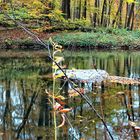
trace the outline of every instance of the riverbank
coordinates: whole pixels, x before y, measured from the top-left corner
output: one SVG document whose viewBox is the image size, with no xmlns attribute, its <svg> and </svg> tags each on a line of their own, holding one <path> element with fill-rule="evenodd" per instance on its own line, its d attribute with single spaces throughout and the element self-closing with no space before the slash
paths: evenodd
<svg viewBox="0 0 140 140">
<path fill-rule="evenodd" d="M 114 50 L 118 49 L 129 50 L 140 50 L 140 31 L 128 31 L 124 29 L 109 29 L 98 28 L 100 29 L 95 29 L 89 32 L 85 32 L 77 31 L 69 32 L 65 31 L 61 32 L 52 32 L 54 33 L 40 32 L 33 30 L 38 37 L 39 37 L 47 43 L 49 37 L 52 37 L 55 42 L 62 45 L 65 49 L 70 49 L 68 50 L 75 49 L 88 49 L 86 50 L 93 49 L 101 49 Z M 19 29 L 2 29 L 4 30 L 0 30 L 0 49 L 23 49 L 21 50 L 30 49 L 39 50 L 45 48 L 38 43 L 37 43 L 35 39 L 33 39 L 26 33 L 23 30 Z"/>
<path fill-rule="evenodd" d="M 63 33 L 59 34 L 55 36 L 54 35 L 54 40 L 63 46 L 67 47 L 69 49 L 74 48 L 91 49 L 109 49 L 114 50 L 118 49 L 129 50 L 140 50 L 140 31 L 128 31 L 124 29 L 104 29 L 100 30 L 96 30 L 91 32 L 81 32 Z"/>
</svg>

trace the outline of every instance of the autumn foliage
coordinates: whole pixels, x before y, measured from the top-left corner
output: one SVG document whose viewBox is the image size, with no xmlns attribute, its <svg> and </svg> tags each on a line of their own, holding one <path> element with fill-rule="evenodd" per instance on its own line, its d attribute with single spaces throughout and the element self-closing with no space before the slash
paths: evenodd
<svg viewBox="0 0 140 140">
<path fill-rule="evenodd" d="M 43 20 L 44 24 L 44 28 L 52 28 L 57 26 L 55 25 L 60 25 L 61 23 L 61 28 L 73 28 L 75 29 L 80 26 L 83 27 L 87 26 L 87 27 L 91 26 L 92 27 L 115 27 L 131 29 L 135 28 L 139 28 L 139 22 L 140 4 L 134 0 L 101 0 L 49 0 L 43 0 L 45 1 L 39 0 L 28 0 L 14 1 L 16 0 L 9 1 L 11 0 L 4 1 L 2 0 L 0 4 L 2 9 L 10 14 L 12 13 L 11 11 L 15 12 L 15 16 L 19 18 L 24 18 L 22 17 L 31 18 L 36 18 L 40 20 L 44 19 Z M 21 11 L 22 8 L 22 13 Z M 49 27 L 48 25 L 49 22 Z"/>
</svg>

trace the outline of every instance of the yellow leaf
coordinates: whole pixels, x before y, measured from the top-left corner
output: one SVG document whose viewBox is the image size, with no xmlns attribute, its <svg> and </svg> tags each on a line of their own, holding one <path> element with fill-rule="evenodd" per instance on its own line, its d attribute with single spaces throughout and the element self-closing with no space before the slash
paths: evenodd
<svg viewBox="0 0 140 140">
<path fill-rule="evenodd" d="M 62 100 L 65 100 L 65 97 L 61 95 L 55 97 L 58 98 Z"/>
<path fill-rule="evenodd" d="M 130 4 L 135 2 L 135 0 L 126 0 L 126 2 L 128 2 Z"/>
<path fill-rule="evenodd" d="M 61 77 L 64 76 L 64 73 L 60 73 L 60 74 L 54 76 L 56 79 Z"/>
<path fill-rule="evenodd" d="M 76 70 L 76 68 L 72 68 L 72 70 Z"/>
<path fill-rule="evenodd" d="M 55 50 L 61 50 L 62 52 L 63 47 L 61 45 L 57 45 L 57 43 L 54 47 Z"/>
<path fill-rule="evenodd" d="M 60 68 L 58 66 L 54 64 L 52 67 L 52 68 L 56 70 Z"/>
<path fill-rule="evenodd" d="M 57 63 L 61 63 L 59 62 L 64 61 L 64 58 L 62 57 L 54 57 L 54 59 Z"/>
<path fill-rule="evenodd" d="M 51 37 L 50 36 L 49 40 L 52 46 L 54 47 L 56 45 L 53 41 Z"/>
</svg>

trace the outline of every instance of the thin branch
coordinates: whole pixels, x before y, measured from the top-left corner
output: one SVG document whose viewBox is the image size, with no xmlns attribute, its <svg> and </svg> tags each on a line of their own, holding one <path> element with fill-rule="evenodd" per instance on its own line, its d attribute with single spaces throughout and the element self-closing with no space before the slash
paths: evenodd
<svg viewBox="0 0 140 140">
<path fill-rule="evenodd" d="M 22 122 L 19 126 L 17 130 L 17 134 L 16 138 L 18 139 L 22 130 L 26 123 L 28 119 L 30 113 L 33 105 L 38 95 L 38 93 L 34 92 L 30 102 L 30 104 L 27 110 L 27 111 L 24 116 Z"/>
</svg>

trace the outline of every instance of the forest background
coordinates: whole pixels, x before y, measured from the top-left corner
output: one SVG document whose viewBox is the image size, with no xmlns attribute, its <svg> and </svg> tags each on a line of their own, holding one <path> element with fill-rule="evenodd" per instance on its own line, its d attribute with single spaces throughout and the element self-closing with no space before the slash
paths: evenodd
<svg viewBox="0 0 140 140">
<path fill-rule="evenodd" d="M 139 39 L 140 35 L 139 29 L 140 23 L 140 2 L 133 0 L 22 0 L 18 1 L 14 0 L 1 0 L 0 3 L 1 10 L 0 19 L 0 25 L 7 28 L 16 27 L 14 22 L 9 18 L 5 17 L 4 13 L 8 14 L 11 17 L 19 21 L 25 25 L 29 28 L 34 30 L 36 32 L 44 32 L 48 33 L 53 32 L 64 31 L 65 33 L 57 35 L 53 38 L 62 45 L 67 46 L 71 46 L 72 43 L 76 46 L 87 46 L 98 47 L 102 46 L 106 48 L 113 48 L 117 46 L 127 49 L 131 48 L 140 49 L 139 45 L 140 43 Z M 15 41 L 9 40 L 5 40 L 4 42 L 11 45 L 15 43 Z M 31 40 L 25 39 L 27 44 L 31 44 Z M 26 42 L 20 39 L 18 42 L 20 43 Z M 70 33 L 70 35 L 68 31 L 71 31 L 75 33 Z M 74 31 L 79 31 L 76 34 Z M 84 33 L 82 32 L 87 32 L 90 34 Z M 135 31 L 129 31 L 133 29 Z"/>
</svg>

